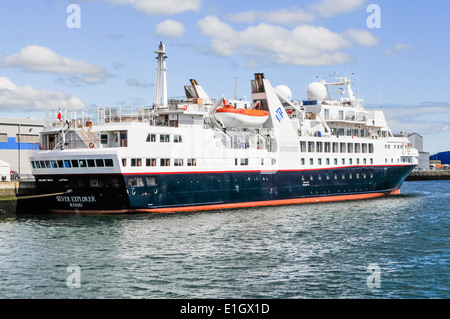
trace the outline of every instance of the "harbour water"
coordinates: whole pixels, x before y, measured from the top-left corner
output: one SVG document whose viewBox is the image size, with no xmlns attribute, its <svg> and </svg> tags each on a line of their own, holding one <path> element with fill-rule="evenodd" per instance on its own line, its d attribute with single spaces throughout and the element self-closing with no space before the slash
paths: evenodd
<svg viewBox="0 0 450 319">
<path fill-rule="evenodd" d="M 0 215 L 0 298 L 88 299 L 97 298 L 235 298 L 239 299 L 346 298 L 368 299 L 389 298 L 450 298 L 450 181 L 404 182 L 401 195 L 388 198 L 347 202 L 314 204 L 177 214 L 115 215 L 100 216 L 16 214 L 4 211 Z"/>
</svg>

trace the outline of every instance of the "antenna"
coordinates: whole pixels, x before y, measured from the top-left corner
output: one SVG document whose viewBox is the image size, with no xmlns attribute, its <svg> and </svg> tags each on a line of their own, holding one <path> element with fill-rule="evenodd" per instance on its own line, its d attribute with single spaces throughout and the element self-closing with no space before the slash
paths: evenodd
<svg viewBox="0 0 450 319">
<path fill-rule="evenodd" d="M 234 96 L 234 100 L 238 99 L 237 98 L 237 76 L 235 77 L 235 81 Z"/>
<path fill-rule="evenodd" d="M 379 90 L 379 104 L 380 108 L 382 108 L 381 99 L 381 87 Z"/>
<path fill-rule="evenodd" d="M 329 74 L 330 76 L 334 78 L 334 80 L 336 80 L 339 74 L 340 73 L 334 72 L 333 74 Z"/>
</svg>

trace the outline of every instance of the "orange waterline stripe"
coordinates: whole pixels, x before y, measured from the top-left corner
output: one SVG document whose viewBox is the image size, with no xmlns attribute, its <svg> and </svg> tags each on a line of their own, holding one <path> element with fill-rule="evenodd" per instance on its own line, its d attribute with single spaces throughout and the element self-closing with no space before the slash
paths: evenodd
<svg viewBox="0 0 450 319">
<path fill-rule="evenodd" d="M 200 211 L 225 209 L 246 208 L 253 207 L 274 206 L 298 204 L 316 203 L 325 202 L 333 202 L 351 200 L 369 199 L 392 195 L 400 195 L 400 188 L 392 191 L 373 193 L 346 195 L 341 195 L 318 197 L 266 201 L 248 202 L 223 204 L 201 205 L 182 207 L 155 208 L 145 209 L 132 209 L 110 210 L 66 210 L 54 209 L 48 211 L 55 213 L 78 214 L 112 214 L 135 213 L 166 213 L 185 212 Z"/>
</svg>

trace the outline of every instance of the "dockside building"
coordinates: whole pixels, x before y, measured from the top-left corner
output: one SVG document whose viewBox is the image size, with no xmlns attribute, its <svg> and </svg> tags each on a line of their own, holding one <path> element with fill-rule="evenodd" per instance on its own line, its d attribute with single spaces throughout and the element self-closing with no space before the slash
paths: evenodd
<svg viewBox="0 0 450 319">
<path fill-rule="evenodd" d="M 10 169 L 16 171 L 21 177 L 25 177 L 31 175 L 31 169 L 28 157 L 28 151 L 39 149 L 40 141 L 40 133 L 44 127 L 44 120 L 41 120 L 29 118 L 0 118 L 0 160 L 10 164 Z"/>
</svg>

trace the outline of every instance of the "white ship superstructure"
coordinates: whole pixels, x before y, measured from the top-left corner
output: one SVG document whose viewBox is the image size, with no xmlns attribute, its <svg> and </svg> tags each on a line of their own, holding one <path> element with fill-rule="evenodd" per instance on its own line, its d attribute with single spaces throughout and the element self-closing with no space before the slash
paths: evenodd
<svg viewBox="0 0 450 319">
<path fill-rule="evenodd" d="M 260 73 L 251 82 L 251 101 L 221 99 L 213 101 L 195 79 L 185 88 L 186 98 L 181 100 L 167 98 L 165 48 L 161 43 L 157 50 L 158 64 L 155 102 L 153 106 L 126 110 L 121 108 L 103 107 L 98 109 L 95 118 L 88 120 L 66 114 L 62 121 L 53 120 L 42 134 L 42 148 L 29 156 L 40 192 L 54 195 L 41 198 L 41 204 L 48 210 L 64 212 L 165 212 L 284 204 L 377 197 L 397 193 L 404 180 L 416 165 L 418 154 L 406 137 L 393 137 L 381 110 L 366 110 L 353 93 L 350 81 L 345 78 L 337 78 L 332 82 L 319 81 L 310 84 L 306 89 L 307 101 L 292 101 L 290 89 L 282 85 L 275 87 Z M 341 92 L 339 99 L 331 99 L 330 90 Z"/>
</svg>

